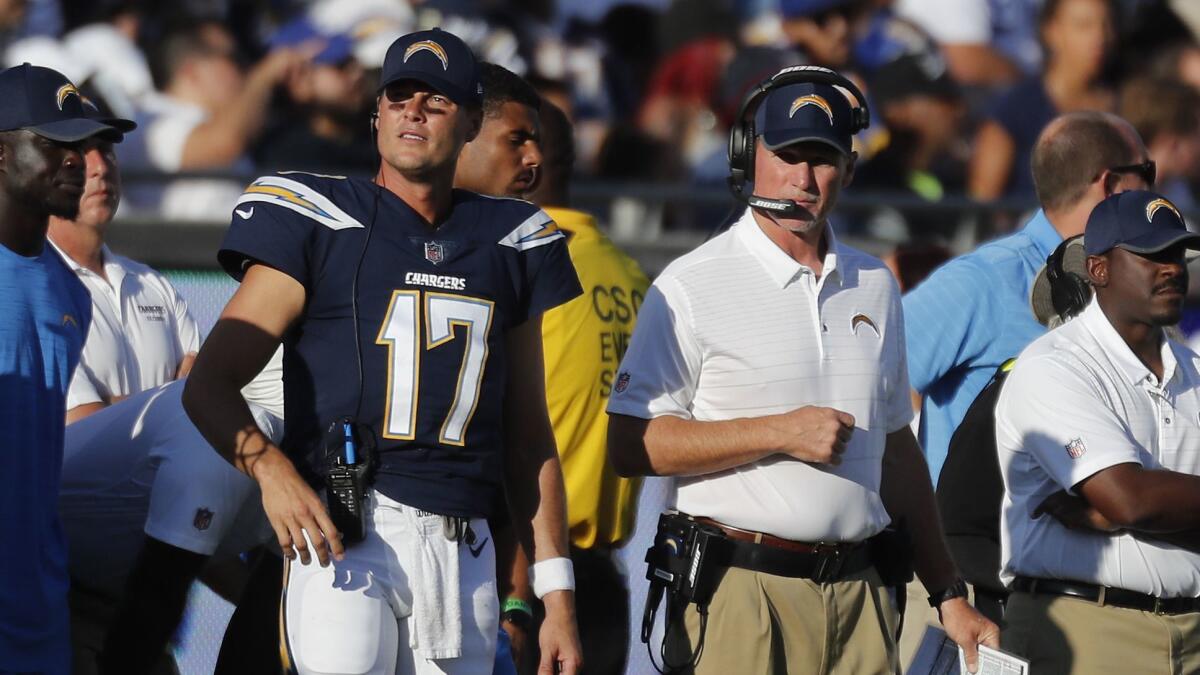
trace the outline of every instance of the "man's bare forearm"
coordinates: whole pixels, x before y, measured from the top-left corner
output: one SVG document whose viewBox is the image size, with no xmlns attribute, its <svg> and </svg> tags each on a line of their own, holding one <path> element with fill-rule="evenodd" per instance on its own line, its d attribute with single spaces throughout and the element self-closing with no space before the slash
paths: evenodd
<svg viewBox="0 0 1200 675">
<path fill-rule="evenodd" d="M 509 447 L 506 473 L 510 508 L 514 531 L 533 562 L 567 555 L 566 501 L 560 461 L 552 443 L 548 455 L 545 448 L 529 447 L 519 451 Z"/>
<path fill-rule="evenodd" d="M 913 540 L 915 572 L 926 588 L 933 592 L 946 588 L 956 580 L 957 570 L 947 548 L 926 461 L 911 431 L 907 428 L 888 434 L 883 463 L 880 496 L 894 522 L 904 521 Z"/>
<path fill-rule="evenodd" d="M 664 415 L 648 420 L 614 413 L 609 420 L 608 451 L 615 468 L 621 476 L 668 476 L 709 474 L 753 462 L 775 452 L 763 437 L 761 419 L 738 419 L 722 421 L 699 421 Z"/>
<path fill-rule="evenodd" d="M 830 407 L 805 406 L 782 414 L 718 421 L 699 421 L 664 415 L 648 420 L 620 414 L 610 414 L 608 441 L 609 456 L 617 472 L 624 476 L 653 475 L 704 475 L 752 463 L 770 455 L 781 454 L 800 461 L 837 464 L 854 430 L 854 417 Z"/>
<path fill-rule="evenodd" d="M 203 367 L 203 360 L 187 380 L 183 394 L 183 401 L 186 412 L 196 427 L 217 452 L 239 470 L 253 477 L 255 465 L 274 447 L 258 427 L 248 406 L 240 392 L 241 388 L 236 381 L 225 379 L 226 372 L 220 369 Z"/>
</svg>

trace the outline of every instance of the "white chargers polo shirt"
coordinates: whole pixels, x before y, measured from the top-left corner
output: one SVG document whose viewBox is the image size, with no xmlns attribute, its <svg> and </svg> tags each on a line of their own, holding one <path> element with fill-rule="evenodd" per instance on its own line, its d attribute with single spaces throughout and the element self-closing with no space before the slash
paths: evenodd
<svg viewBox="0 0 1200 675">
<path fill-rule="evenodd" d="M 115 395 L 126 396 L 152 388 L 174 379 L 180 363 L 186 354 L 199 351 L 199 330 L 184 301 L 166 278 L 148 266 L 112 253 L 106 246 L 101 249 L 106 279 L 77 264 L 59 248 L 54 247 L 88 289 L 93 305 L 93 321 L 68 391 L 67 410 L 86 403 L 99 402 Z"/>
<path fill-rule="evenodd" d="M 904 428 L 912 418 L 898 287 L 881 261 L 838 243 L 828 229 L 829 246 L 821 279 L 776 246 L 747 212 L 730 230 L 673 262 L 656 280 L 645 299 L 607 411 L 646 419 L 667 415 L 703 421 L 758 417 L 786 412 L 805 406 L 828 406 L 854 415 L 856 427 L 839 466 L 809 464 L 781 454 L 715 474 L 679 477 L 676 508 L 689 514 L 708 517 L 732 526 L 801 541 L 860 541 L 881 531 L 890 521 L 878 493 L 886 434 Z"/>
<path fill-rule="evenodd" d="M 1069 530 L 1047 515 L 1032 520 L 1031 514 L 1048 495 L 1073 487 L 1092 474 L 1121 463 L 1137 463 L 1148 469 L 1165 469 L 1192 474 L 1200 474 L 1200 357 L 1183 345 L 1166 339 L 1162 348 L 1165 381 L 1160 384 L 1117 333 L 1095 299 L 1078 318 L 1034 341 L 1020 356 L 1001 393 L 996 406 L 996 440 L 1005 491 L 1001 520 L 1002 580 L 1008 584 L 1016 575 L 1087 582 L 1166 597 L 1200 597 L 1200 556 L 1167 544 L 1139 540 L 1126 533 L 1118 536 Z"/>
</svg>

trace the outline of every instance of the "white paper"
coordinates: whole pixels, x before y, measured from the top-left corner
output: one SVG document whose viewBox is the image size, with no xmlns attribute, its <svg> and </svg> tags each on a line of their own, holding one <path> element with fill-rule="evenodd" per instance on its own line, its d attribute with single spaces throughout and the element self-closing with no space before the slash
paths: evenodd
<svg viewBox="0 0 1200 675">
<path fill-rule="evenodd" d="M 965 654 L 946 634 L 939 626 L 927 626 L 911 663 L 906 671 L 906 675 L 967 675 Z M 1029 662 L 1012 654 L 980 645 L 979 650 L 979 661 L 976 675 L 1029 675 Z"/>
<path fill-rule="evenodd" d="M 1015 655 L 985 646 L 981 644 L 978 649 L 979 653 L 979 661 L 976 675 L 1029 675 L 1029 662 Z M 962 674 L 968 673 L 965 660 L 965 653 L 959 648 L 959 663 Z"/>
</svg>

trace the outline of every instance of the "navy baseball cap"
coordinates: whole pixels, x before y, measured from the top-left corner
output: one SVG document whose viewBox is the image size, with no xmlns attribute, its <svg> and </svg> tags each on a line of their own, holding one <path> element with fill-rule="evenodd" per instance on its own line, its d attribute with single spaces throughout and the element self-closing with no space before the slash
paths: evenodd
<svg viewBox="0 0 1200 675">
<path fill-rule="evenodd" d="M 101 119 L 94 105 L 86 101 L 73 83 L 60 73 L 54 70 L 25 63 L 0 72 L 0 101 L 5 102 L 0 108 L 0 131 L 24 129 L 52 140 L 63 142 L 79 142 L 95 135 L 117 143 L 123 138 L 123 133 L 134 128 L 134 123 L 127 120 Z"/>
<path fill-rule="evenodd" d="M 385 56 L 379 88 L 379 92 L 393 82 L 410 79 L 422 82 L 436 89 L 458 104 L 481 105 L 483 93 L 476 60 L 469 48 L 459 37 L 434 27 L 430 30 L 411 33 L 400 37 L 390 46 Z"/>
<path fill-rule="evenodd" d="M 1169 200 L 1154 192 L 1137 190 L 1124 192 L 1108 197 L 1097 205 L 1090 214 L 1086 227 L 1084 240 L 1086 253 L 1090 255 L 1098 255 L 1117 247 L 1136 253 L 1154 253 L 1181 243 L 1192 249 L 1200 249 L 1200 234 L 1189 232 L 1180 213 Z"/>
<path fill-rule="evenodd" d="M 791 144 L 808 141 L 824 142 L 848 156 L 852 150 L 852 108 L 846 95 L 834 86 L 822 83 L 801 82 L 770 90 L 755 112 L 755 128 L 768 149 L 775 150 Z"/>
</svg>

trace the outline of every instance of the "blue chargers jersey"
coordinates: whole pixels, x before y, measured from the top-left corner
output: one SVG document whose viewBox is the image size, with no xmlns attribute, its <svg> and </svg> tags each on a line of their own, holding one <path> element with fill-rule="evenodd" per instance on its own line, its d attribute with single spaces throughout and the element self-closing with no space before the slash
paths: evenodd
<svg viewBox="0 0 1200 675">
<path fill-rule="evenodd" d="M 490 198 L 455 189 L 452 214 L 435 230 L 394 193 L 366 180 L 287 172 L 256 179 L 238 200 L 218 258 L 224 269 L 239 280 L 250 263 L 263 263 L 296 279 L 307 290 L 305 312 L 284 337 L 285 434 L 281 446 L 314 483 L 324 455 L 324 435 L 333 420 L 358 413 L 357 421 L 370 427 L 378 442 L 381 463 L 374 488 L 393 499 L 429 512 L 468 517 L 490 516 L 499 500 L 503 468 L 503 402 L 508 372 L 505 337 L 508 330 L 582 293 L 562 232 L 538 207 L 520 200 Z M 361 403 L 352 306 L 356 269 L 358 329 L 363 374 Z"/>
</svg>

